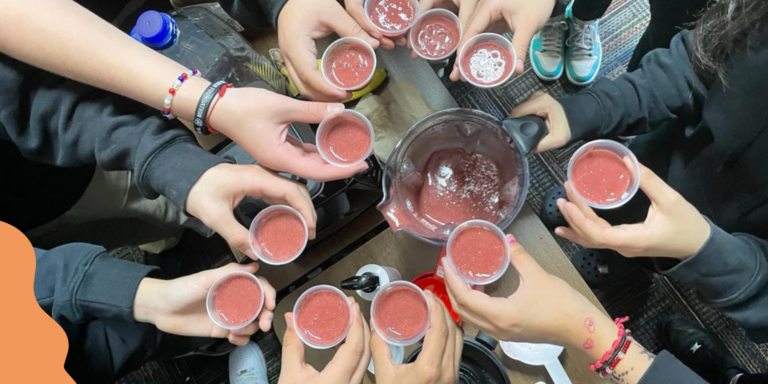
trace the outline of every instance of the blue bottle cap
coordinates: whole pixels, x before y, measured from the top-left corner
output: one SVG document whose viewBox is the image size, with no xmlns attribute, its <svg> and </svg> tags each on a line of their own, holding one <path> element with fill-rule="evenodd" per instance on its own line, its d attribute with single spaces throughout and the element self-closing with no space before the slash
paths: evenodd
<svg viewBox="0 0 768 384">
<path fill-rule="evenodd" d="M 175 43 L 178 32 L 176 23 L 170 15 L 151 10 L 145 12 L 140 15 L 135 26 L 131 32 L 131 36 L 135 38 L 139 37 L 144 44 L 154 49 L 162 50 L 171 46 Z"/>
</svg>

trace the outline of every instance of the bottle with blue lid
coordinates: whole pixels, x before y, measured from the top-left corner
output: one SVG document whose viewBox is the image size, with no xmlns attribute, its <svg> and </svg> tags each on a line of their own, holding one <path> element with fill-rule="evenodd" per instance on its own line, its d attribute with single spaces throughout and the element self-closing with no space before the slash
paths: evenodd
<svg viewBox="0 0 768 384">
<path fill-rule="evenodd" d="M 263 73 L 275 70 L 267 59 L 257 53 L 250 44 L 232 25 L 239 26 L 220 8 L 209 5 L 195 5 L 177 9 L 169 14 L 150 10 L 141 14 L 130 34 L 135 40 L 190 68 L 197 68 L 205 78 L 213 82 L 223 80 L 230 82 L 239 87 L 255 83 L 264 77 L 274 89 L 279 87 L 269 79 L 271 73 Z M 279 92 L 285 92 L 281 89 L 275 90 Z"/>
</svg>

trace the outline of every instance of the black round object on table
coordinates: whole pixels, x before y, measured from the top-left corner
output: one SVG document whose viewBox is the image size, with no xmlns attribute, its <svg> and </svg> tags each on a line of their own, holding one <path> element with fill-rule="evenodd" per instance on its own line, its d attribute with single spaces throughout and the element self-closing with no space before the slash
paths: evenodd
<svg viewBox="0 0 768 384">
<path fill-rule="evenodd" d="M 481 331 L 475 339 L 469 338 L 465 338 L 463 348 L 458 381 L 459 384 L 509 384 L 510 380 L 508 376 L 505 368 L 493 352 L 498 344 L 498 342 L 490 336 Z M 406 363 L 413 363 L 421 352 L 422 346 L 420 346 L 410 354 L 406 360 Z"/>
</svg>

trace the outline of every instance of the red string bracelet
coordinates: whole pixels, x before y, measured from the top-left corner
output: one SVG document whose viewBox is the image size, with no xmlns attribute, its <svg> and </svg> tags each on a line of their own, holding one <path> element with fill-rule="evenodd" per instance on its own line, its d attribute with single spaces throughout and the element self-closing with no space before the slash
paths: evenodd
<svg viewBox="0 0 768 384">
<path fill-rule="evenodd" d="M 227 83 L 220 88 L 218 92 L 218 96 L 219 96 L 211 107 L 208 115 L 206 118 L 206 125 L 211 133 L 215 134 L 219 133 L 214 128 L 210 126 L 210 119 L 216 106 L 221 98 L 223 98 L 227 90 L 234 87 L 232 83 Z"/>
<path fill-rule="evenodd" d="M 631 335 L 631 331 L 627 330 L 626 333 L 626 341 L 622 347 L 619 353 L 609 365 L 603 370 L 598 372 L 600 377 L 603 378 L 613 373 L 616 367 L 624 358 L 629 348 L 633 341 L 633 339 Z"/>
<path fill-rule="evenodd" d="M 589 365 L 590 369 L 597 372 L 605 369 L 618 353 L 619 348 L 621 348 L 626 341 L 626 335 L 624 323 L 629 320 L 629 317 L 624 317 L 615 319 L 615 323 L 619 328 L 616 340 L 612 344 L 611 349 L 607 351 L 603 354 L 602 358 L 594 363 Z"/>
</svg>

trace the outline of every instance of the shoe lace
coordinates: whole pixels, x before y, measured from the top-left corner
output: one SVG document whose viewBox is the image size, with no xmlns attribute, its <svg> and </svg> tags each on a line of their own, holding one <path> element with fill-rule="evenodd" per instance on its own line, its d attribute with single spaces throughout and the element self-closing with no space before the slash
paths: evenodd
<svg viewBox="0 0 768 384">
<path fill-rule="evenodd" d="M 562 36 L 563 32 L 568 30 L 568 25 L 566 21 L 562 20 L 556 20 L 552 21 L 548 21 L 542 31 L 542 53 L 555 53 L 560 54 L 562 47 L 563 40 Z"/>
<path fill-rule="evenodd" d="M 595 39 L 595 35 L 596 31 L 594 23 L 587 23 L 582 26 L 577 23 L 573 23 L 574 29 L 573 33 L 569 37 L 566 42 L 567 45 L 574 47 L 573 53 L 575 57 L 579 57 L 592 56 L 592 50 Z"/>
</svg>

